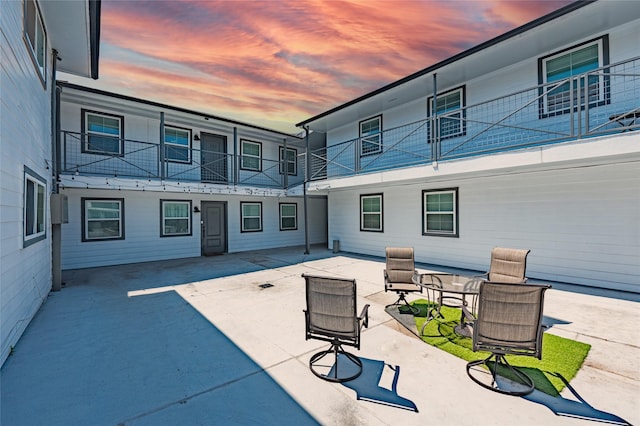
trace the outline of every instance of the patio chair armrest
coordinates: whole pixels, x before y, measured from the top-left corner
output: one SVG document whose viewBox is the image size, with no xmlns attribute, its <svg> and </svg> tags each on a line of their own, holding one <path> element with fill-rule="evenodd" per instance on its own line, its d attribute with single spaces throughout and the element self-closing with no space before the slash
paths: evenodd
<svg viewBox="0 0 640 426">
<path fill-rule="evenodd" d="M 359 317 L 358 318 L 359 321 L 362 321 L 362 326 L 365 326 L 363 327 L 368 328 L 368 309 L 370 305 L 368 304 L 366 304 L 363 308 L 361 313 Z"/>
</svg>

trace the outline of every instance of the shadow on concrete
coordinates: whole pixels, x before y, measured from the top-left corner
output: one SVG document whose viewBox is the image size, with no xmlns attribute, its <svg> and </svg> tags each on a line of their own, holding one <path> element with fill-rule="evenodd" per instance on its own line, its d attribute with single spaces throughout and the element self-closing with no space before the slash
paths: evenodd
<svg viewBox="0 0 640 426">
<path fill-rule="evenodd" d="M 567 389 L 572 393 L 576 400 L 568 399 L 561 396 L 555 397 L 539 391 L 535 390 L 530 394 L 522 397 L 522 398 L 545 406 L 558 416 L 563 416 L 605 423 L 623 425 L 630 425 L 630 423 L 614 414 L 596 409 L 584 400 L 562 375 L 555 373 L 548 373 L 554 375 L 559 378 L 564 382 Z"/>
<path fill-rule="evenodd" d="M 362 364 L 362 373 L 355 379 L 342 383 L 342 385 L 355 391 L 357 400 L 362 400 L 418 412 L 418 409 L 414 402 L 406 398 L 399 396 L 397 392 L 397 384 L 400 373 L 400 366 L 393 366 L 382 361 L 364 358 L 361 357 Z M 346 356 L 340 354 L 339 356 L 346 359 L 339 364 L 344 367 L 342 373 L 346 376 L 353 374 L 349 370 L 355 368 L 354 364 L 347 361 Z M 382 379 L 385 372 L 389 372 L 392 374 L 384 381 L 387 383 L 382 383 Z M 328 375 L 332 375 L 333 369 Z"/>
<path fill-rule="evenodd" d="M 23 336 L 15 354 L 8 359 L 2 369 L 1 423 L 8 425 L 62 424 L 66 425 L 199 424 L 319 424 L 259 366 L 179 295 L 172 290 L 130 298 L 120 289 L 111 297 L 97 299 L 86 297 L 82 286 L 64 291 L 65 303 L 57 303 L 60 294 L 52 294 Z M 50 401 L 46 404 L 33 405 L 33 401 Z"/>
</svg>

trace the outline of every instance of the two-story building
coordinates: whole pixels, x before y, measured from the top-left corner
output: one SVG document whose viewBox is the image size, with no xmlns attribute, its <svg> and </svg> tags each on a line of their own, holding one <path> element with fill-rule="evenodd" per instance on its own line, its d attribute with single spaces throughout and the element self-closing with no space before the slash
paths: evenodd
<svg viewBox="0 0 640 426">
<path fill-rule="evenodd" d="M 59 241 L 62 218 L 60 209 L 51 210 L 52 205 L 59 206 L 57 182 L 52 178 L 57 160 L 53 145 L 56 111 L 56 72 L 61 71 L 94 79 L 98 77 L 98 67 L 100 24 L 100 0 L 71 1 L 0 1 L 0 172 L 0 366 L 4 361 L 49 293 L 55 281 L 61 278 L 52 271 L 59 271 L 58 258 L 52 255 L 54 240 Z"/>
<path fill-rule="evenodd" d="M 61 153 L 60 190 L 68 200 L 68 222 L 62 225 L 62 269 L 70 269 L 181 258 L 287 246 L 321 243 L 327 242 L 326 196 L 304 198 L 298 194 L 290 196 L 287 191 L 303 184 L 306 172 L 304 157 L 307 142 L 300 137 L 200 112 L 66 83 L 58 82 L 61 93 L 58 149 Z"/>
<path fill-rule="evenodd" d="M 636 292 L 640 292 L 640 7 L 633 1 L 574 2 L 572 4 L 365 95 L 298 123 L 311 134 L 325 134 L 327 146 L 310 151 L 310 182 L 307 193 L 328 196 L 328 241 L 338 240 L 343 250 L 383 257 L 385 246 L 413 246 L 419 262 L 478 270 L 487 270 L 491 247 L 500 246 L 531 249 L 526 275 L 534 278 Z"/>
</svg>

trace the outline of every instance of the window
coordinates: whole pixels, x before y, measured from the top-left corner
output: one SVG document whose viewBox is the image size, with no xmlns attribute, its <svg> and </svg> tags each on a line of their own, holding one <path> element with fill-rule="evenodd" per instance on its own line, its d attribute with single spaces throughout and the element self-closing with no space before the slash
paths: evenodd
<svg viewBox="0 0 640 426">
<path fill-rule="evenodd" d="M 423 235 L 446 236 L 458 237 L 457 188 L 453 189 L 448 189 L 423 191 Z"/>
<path fill-rule="evenodd" d="M 541 115 L 545 116 L 569 112 L 572 102 L 575 107 L 584 106 L 588 102 L 590 106 L 596 106 L 599 102 L 608 100 L 608 77 L 605 72 L 589 74 L 587 78 L 570 79 L 571 77 L 578 76 L 597 69 L 608 64 L 608 38 L 604 37 L 541 59 L 539 69 L 541 83 L 545 85 L 546 96 L 541 97 Z M 571 86 L 568 80 L 572 81 Z"/>
<path fill-rule="evenodd" d="M 297 204 L 293 203 L 280 203 L 280 231 L 289 230 L 297 230 Z"/>
<path fill-rule="evenodd" d="M 465 107 L 465 95 L 464 86 L 451 91 L 440 94 L 436 97 L 436 114 L 439 120 L 439 135 L 440 139 L 444 139 L 464 135 L 466 132 L 464 105 Z M 433 115 L 433 97 L 428 97 L 428 116 Z"/>
<path fill-rule="evenodd" d="M 29 48 L 32 59 L 38 70 L 41 79 L 43 83 L 46 81 L 46 54 L 47 38 L 39 8 L 34 0 L 24 0 L 24 32 L 26 41 Z"/>
<path fill-rule="evenodd" d="M 381 115 L 360 122 L 360 131 L 361 155 L 363 156 L 382 152 L 382 117 Z"/>
<path fill-rule="evenodd" d="M 261 171 L 262 151 L 262 144 L 258 142 L 254 142 L 246 140 L 241 140 L 241 169 L 257 171 Z"/>
<path fill-rule="evenodd" d="M 161 209 L 161 237 L 174 236 L 179 236 L 192 235 L 191 228 L 191 201 L 160 200 Z"/>
<path fill-rule="evenodd" d="M 383 195 L 381 194 L 360 195 L 360 231 L 366 231 L 383 232 Z"/>
<path fill-rule="evenodd" d="M 24 234 L 23 247 L 26 247 L 36 242 L 46 238 L 46 223 L 45 219 L 46 211 L 46 184 L 43 178 L 25 166 L 24 179 L 25 183 L 24 192 Z"/>
<path fill-rule="evenodd" d="M 187 129 L 183 129 L 175 127 L 165 126 L 164 131 L 165 155 L 165 159 L 169 161 L 190 163 L 190 154 L 191 130 Z"/>
<path fill-rule="evenodd" d="M 286 157 L 285 154 L 285 147 L 279 147 L 280 169 L 280 174 L 285 174 L 286 169 L 288 175 L 297 175 L 297 150 L 290 148 L 286 148 Z"/>
<path fill-rule="evenodd" d="M 82 109 L 82 122 L 83 132 L 86 136 L 83 139 L 83 152 L 110 155 L 123 155 L 124 149 L 124 117 L 115 115 L 90 111 Z"/>
<path fill-rule="evenodd" d="M 258 232 L 262 231 L 262 202 L 241 202 L 241 232 Z"/>
<path fill-rule="evenodd" d="M 82 241 L 107 240 L 124 239 L 124 199 L 92 199 L 82 198 L 82 208 L 83 224 Z"/>
</svg>

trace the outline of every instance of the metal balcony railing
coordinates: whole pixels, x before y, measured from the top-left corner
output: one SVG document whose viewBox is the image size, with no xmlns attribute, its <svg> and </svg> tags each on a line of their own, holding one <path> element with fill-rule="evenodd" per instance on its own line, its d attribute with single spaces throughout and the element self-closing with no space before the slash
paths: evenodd
<svg viewBox="0 0 640 426">
<path fill-rule="evenodd" d="M 284 189 L 304 183 L 305 169 L 304 156 L 298 156 L 295 161 L 282 161 L 263 158 L 257 163 L 253 162 L 250 167 L 242 164 L 241 156 L 232 154 L 140 141 L 62 131 L 61 136 L 62 163 L 60 172 L 64 174 L 77 174 L 112 177 L 154 179 L 183 182 L 194 182 Z"/>
<path fill-rule="evenodd" d="M 635 58 L 548 84 L 541 85 L 443 114 L 383 131 L 376 139 L 369 136 L 330 145 L 310 152 L 310 180 L 333 178 L 424 164 L 439 160 L 446 160 L 487 154 L 527 147 L 556 143 L 601 135 L 640 130 L 640 58 Z"/>
</svg>

